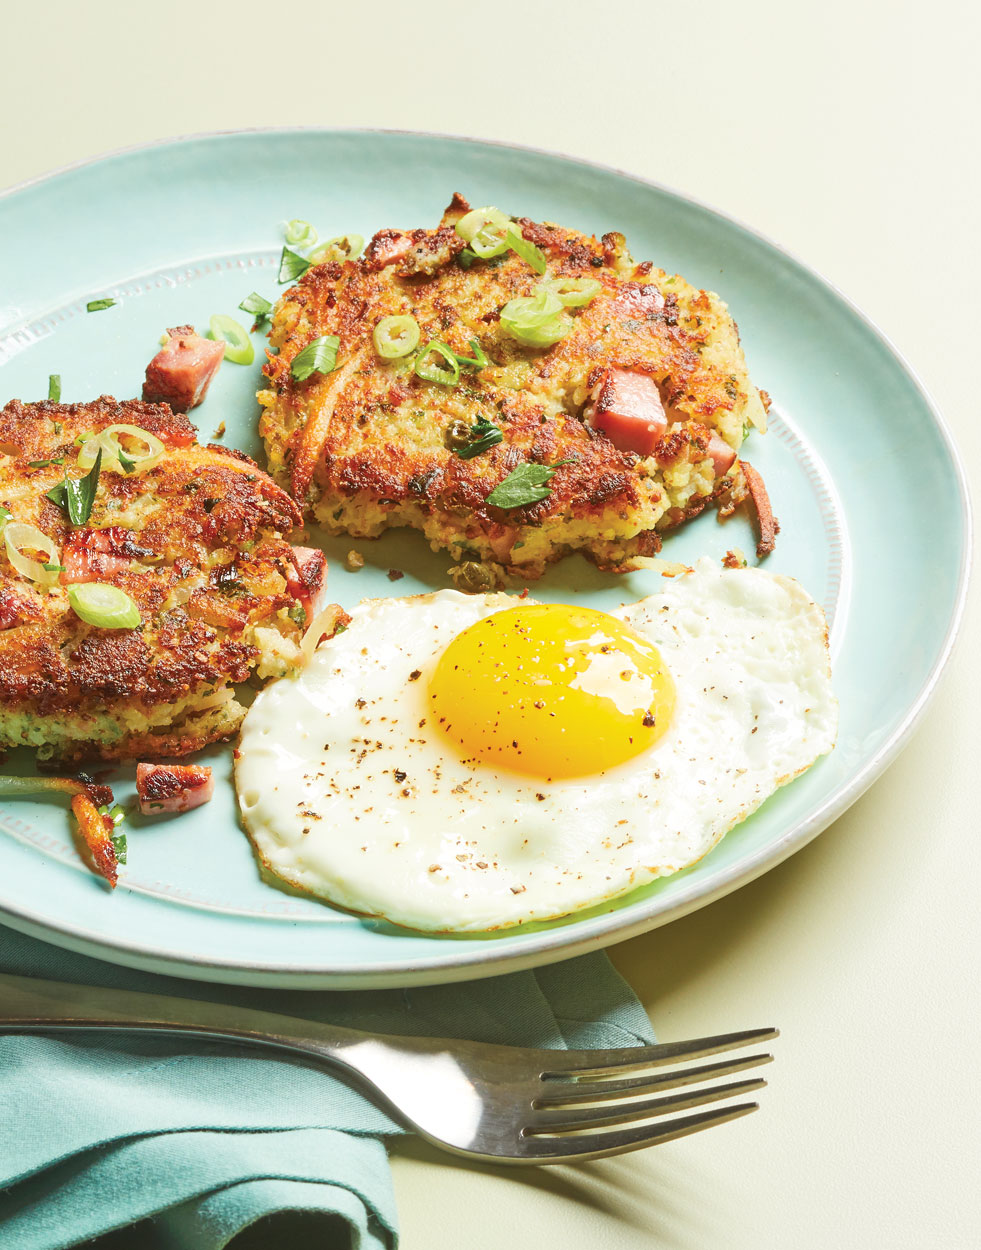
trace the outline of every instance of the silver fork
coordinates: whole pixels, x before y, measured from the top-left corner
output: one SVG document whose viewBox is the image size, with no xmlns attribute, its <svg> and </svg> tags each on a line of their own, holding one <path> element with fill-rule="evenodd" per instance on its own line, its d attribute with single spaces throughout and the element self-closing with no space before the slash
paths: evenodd
<svg viewBox="0 0 981 1250">
<path fill-rule="evenodd" d="M 612 1155 L 671 1140 L 736 1118 L 759 1108 L 750 1101 L 689 1115 L 672 1115 L 711 1102 L 740 1097 L 767 1084 L 759 1078 L 719 1084 L 701 1084 L 772 1060 L 769 1053 L 676 1069 L 671 1065 L 756 1044 L 778 1036 L 777 1029 L 763 1029 L 660 1045 L 594 1050 L 544 1050 L 424 1037 L 377 1035 L 293 1017 L 201 1001 L 0 975 L 0 1033 L 74 1029 L 187 1034 L 290 1051 L 320 1065 L 337 1068 L 353 1083 L 367 1089 L 393 1115 L 435 1145 L 454 1153 L 495 1162 L 538 1164 L 580 1161 Z M 688 1086 L 685 1092 L 664 1095 L 663 1091 Z"/>
</svg>

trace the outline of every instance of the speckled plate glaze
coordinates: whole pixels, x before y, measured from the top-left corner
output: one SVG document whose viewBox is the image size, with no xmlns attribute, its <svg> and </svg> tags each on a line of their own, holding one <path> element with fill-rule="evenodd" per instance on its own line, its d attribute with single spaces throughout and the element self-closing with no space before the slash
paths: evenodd
<svg viewBox="0 0 981 1250">
<path fill-rule="evenodd" d="M 132 820 L 129 869 L 114 897 L 77 862 L 63 803 L 27 799 L 0 807 L 0 913 L 8 924 L 64 946 L 129 965 L 211 980 L 269 986 L 380 987 L 458 980 L 536 966 L 633 936 L 712 901 L 777 864 L 825 828 L 881 774 L 910 733 L 947 659 L 963 606 L 969 554 L 968 508 L 964 474 L 942 419 L 910 369 L 870 323 L 819 276 L 756 233 L 703 205 L 633 176 L 553 154 L 463 139 L 392 132 L 289 130 L 194 136 L 127 151 L 66 169 L 0 196 L 0 399 L 44 397 L 49 373 L 61 374 L 65 401 L 136 394 L 163 327 L 231 312 L 253 288 L 274 298 L 283 219 L 299 215 L 316 223 L 322 236 L 433 223 L 452 193 L 591 232 L 624 231 L 634 254 L 724 294 L 739 322 L 751 376 L 775 397 L 769 436 L 752 438 L 748 454 L 768 483 L 783 533 L 767 567 L 799 578 L 828 612 L 841 723 L 838 748 L 731 833 L 699 865 L 618 900 L 560 922 L 483 937 L 427 937 L 338 912 L 262 883 L 234 808 L 229 747 L 206 753 L 219 779 L 213 803 L 176 821 Z M 358 574 L 345 573 L 340 557 L 352 541 L 327 542 L 333 598 L 347 605 L 367 596 L 423 592 L 446 584 L 447 557 L 431 553 L 415 532 L 357 544 L 368 562 Z M 224 366 L 196 418 L 203 441 L 225 421 L 227 442 L 262 458 L 256 430 L 255 367 Z M 658 589 L 657 574 L 604 575 L 575 557 L 565 561 L 533 589 L 536 596 L 608 608 Z M 705 515 L 666 542 L 665 556 L 685 561 L 754 546 L 749 523 L 738 516 L 722 527 Z M 931 526 L 908 526 L 893 501 L 914 496 L 931 498 Z M 87 315 L 85 301 L 111 295 L 117 307 Z M 11 774 L 30 770 L 30 758 L 15 752 L 4 766 Z M 132 793 L 128 772 L 116 786 L 121 799 Z M 406 572 L 395 588 L 385 575 L 394 566 Z"/>
</svg>

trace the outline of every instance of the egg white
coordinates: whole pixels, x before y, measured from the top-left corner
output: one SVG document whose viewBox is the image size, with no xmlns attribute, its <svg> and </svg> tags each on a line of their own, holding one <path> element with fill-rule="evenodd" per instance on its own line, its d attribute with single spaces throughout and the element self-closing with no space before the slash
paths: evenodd
<svg viewBox="0 0 981 1250">
<path fill-rule="evenodd" d="M 257 697 L 243 725 L 235 779 L 244 823 L 266 869 L 298 889 L 359 912 L 425 931 L 483 931 L 554 918 L 600 903 L 693 863 L 775 791 L 833 747 L 837 724 L 823 611 L 795 581 L 754 569 L 721 570 L 707 561 L 650 597 L 612 612 L 655 643 L 676 684 L 677 702 L 671 726 L 656 747 L 598 775 L 555 782 L 484 766 L 468 766 L 431 720 L 427 680 L 448 642 L 477 619 L 524 601 L 507 595 L 466 596 L 450 589 L 413 598 L 369 600 L 353 610 L 349 628 L 321 646 L 300 676 L 271 684 Z M 460 689 L 460 714 L 466 713 L 466 682 Z"/>
</svg>

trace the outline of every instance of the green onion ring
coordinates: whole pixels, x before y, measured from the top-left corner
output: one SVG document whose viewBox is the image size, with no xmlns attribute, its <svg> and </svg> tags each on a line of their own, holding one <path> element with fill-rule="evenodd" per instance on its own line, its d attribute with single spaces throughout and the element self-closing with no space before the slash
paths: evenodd
<svg viewBox="0 0 981 1250">
<path fill-rule="evenodd" d="M 416 356 L 414 370 L 417 375 L 426 381 L 446 386 L 456 385 L 460 377 L 460 367 L 455 355 L 447 345 L 439 341 L 432 340 Z M 436 353 L 445 360 L 448 368 L 426 363 L 430 353 Z"/>
<path fill-rule="evenodd" d="M 561 277 L 550 280 L 543 284 L 546 289 L 554 293 L 566 308 L 585 306 L 602 291 L 602 284 L 596 279 L 587 277 L 583 278 Z"/>
<path fill-rule="evenodd" d="M 292 247 L 301 247 L 305 248 L 312 247 L 318 241 L 318 234 L 315 228 L 308 222 L 302 219 L 292 219 L 286 224 L 285 233 L 285 242 Z"/>
<path fill-rule="evenodd" d="M 489 259 L 505 253 L 510 247 L 507 236 L 510 219 L 493 205 L 468 212 L 455 226 L 457 234 L 464 239 L 475 254 L 482 259 Z"/>
<path fill-rule="evenodd" d="M 79 618 L 93 626 L 110 629 L 135 629 L 141 625 L 141 617 L 137 605 L 127 593 L 113 585 L 95 582 L 71 584 L 68 589 L 68 596 L 72 609 Z"/>
<path fill-rule="evenodd" d="M 77 463 L 79 468 L 86 470 L 93 466 L 100 448 L 103 452 L 103 468 L 117 468 L 128 473 L 143 473 L 153 468 L 165 455 L 165 445 L 154 435 L 138 426 L 124 423 L 110 425 L 96 435 L 86 438 L 82 444 Z M 123 449 L 118 437 L 120 433 L 145 444 L 146 451 Z M 135 467 L 125 471 L 119 454 Z"/>
<path fill-rule="evenodd" d="M 535 296 L 519 297 L 508 302 L 500 312 L 500 327 L 517 341 L 530 346 L 541 347 L 550 346 L 567 335 L 573 327 L 572 319 L 564 312 L 562 303 L 557 294 L 541 286 Z"/>
<path fill-rule="evenodd" d="M 407 315 L 385 316 L 376 325 L 373 332 L 373 344 L 378 355 L 386 359 L 397 359 L 407 355 L 418 346 L 420 339 L 420 329 L 414 317 Z"/>
<path fill-rule="evenodd" d="M 502 231 L 510 224 L 510 218 L 494 206 L 488 206 L 472 210 L 463 216 L 456 224 L 456 233 L 468 243 L 478 234 L 489 225 L 495 225 L 500 227 Z"/>
<path fill-rule="evenodd" d="M 232 317 L 222 314 L 215 314 L 209 320 L 210 337 L 216 341 L 225 341 L 224 359 L 240 365 L 249 365 L 253 363 L 255 354 L 253 345 L 246 329 Z"/>
<path fill-rule="evenodd" d="M 45 569 L 44 564 L 60 565 L 59 551 L 54 542 L 35 526 L 17 522 L 8 522 L 3 528 L 3 538 L 9 562 L 21 575 L 34 582 L 48 586 L 55 584 L 58 580 L 59 572 Z M 43 563 L 22 554 L 24 549 L 32 550 L 43 553 L 47 558 Z"/>
</svg>

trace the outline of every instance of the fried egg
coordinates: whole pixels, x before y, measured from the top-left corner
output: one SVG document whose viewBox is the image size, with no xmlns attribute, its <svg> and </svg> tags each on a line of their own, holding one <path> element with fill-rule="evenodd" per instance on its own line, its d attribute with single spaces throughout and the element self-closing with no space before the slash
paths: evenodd
<svg viewBox="0 0 981 1250">
<path fill-rule="evenodd" d="M 295 888 L 360 913 L 426 932 L 488 931 L 562 916 L 615 898 L 699 860 L 734 825 L 833 746 L 837 724 L 823 611 L 796 582 L 756 569 L 721 570 L 706 561 L 646 599 L 608 613 L 498 594 L 468 596 L 449 589 L 413 598 L 368 600 L 352 611 L 349 627 L 321 645 L 299 677 L 277 681 L 258 695 L 245 720 L 235 767 L 242 818 L 265 869 Z"/>
</svg>

